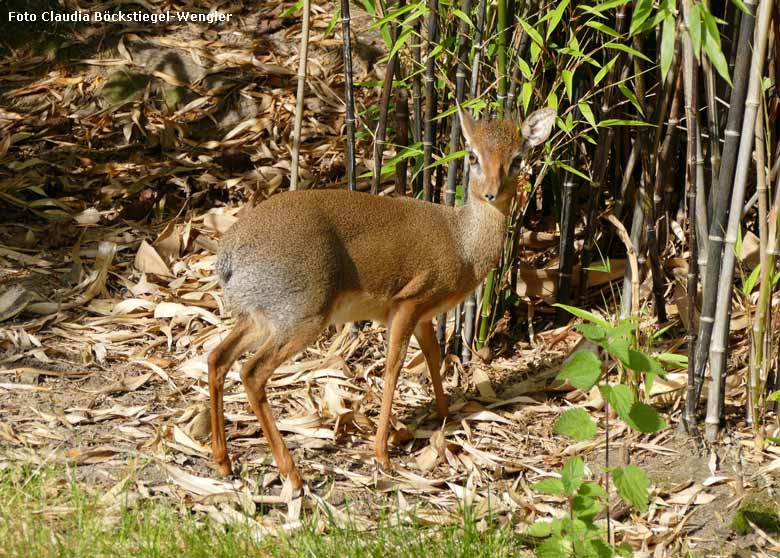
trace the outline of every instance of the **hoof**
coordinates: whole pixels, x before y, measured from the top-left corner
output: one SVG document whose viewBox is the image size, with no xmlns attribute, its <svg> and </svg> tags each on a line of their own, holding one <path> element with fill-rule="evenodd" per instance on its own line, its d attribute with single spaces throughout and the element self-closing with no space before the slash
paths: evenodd
<svg viewBox="0 0 780 558">
<path fill-rule="evenodd" d="M 219 474 L 226 477 L 233 477 L 233 472 L 231 463 L 229 459 L 226 459 L 225 461 L 216 464 Z"/>
<path fill-rule="evenodd" d="M 293 490 L 297 492 L 302 490 L 304 482 L 302 477 L 296 468 L 292 470 L 287 476 Z"/>
<path fill-rule="evenodd" d="M 386 454 L 385 456 L 375 456 L 376 461 L 380 468 L 387 472 L 392 471 L 393 467 L 389 458 Z"/>
</svg>

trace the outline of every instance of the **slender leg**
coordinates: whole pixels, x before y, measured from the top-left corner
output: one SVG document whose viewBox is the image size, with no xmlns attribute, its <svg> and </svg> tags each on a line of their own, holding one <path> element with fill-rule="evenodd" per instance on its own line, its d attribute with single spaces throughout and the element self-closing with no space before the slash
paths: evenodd
<svg viewBox="0 0 780 558">
<path fill-rule="evenodd" d="M 241 371 L 241 377 L 251 406 L 260 423 L 265 436 L 268 442 L 280 473 L 288 478 L 296 490 L 302 487 L 303 482 L 292 457 L 282 438 L 277 426 L 265 391 L 266 383 L 277 367 L 288 358 L 308 345 L 322 329 L 318 323 L 316 327 L 300 326 L 295 336 L 280 347 L 278 339 L 270 338 L 243 367 Z"/>
<path fill-rule="evenodd" d="M 394 394 L 397 382 L 408 347 L 411 335 L 415 328 L 417 316 L 413 307 L 405 306 L 398 309 L 389 321 L 388 347 L 381 408 L 375 443 L 375 454 L 379 463 L 386 468 L 390 469 L 390 463 L 388 449 L 388 443 L 390 427 L 390 419 Z"/>
<path fill-rule="evenodd" d="M 226 447 L 223 407 L 223 394 L 225 377 L 233 362 L 249 349 L 256 340 L 250 323 L 246 321 L 240 321 L 210 354 L 208 358 L 208 370 L 210 401 L 210 408 L 212 439 L 212 452 L 219 472 L 223 475 L 229 475 L 233 472 Z"/>
<path fill-rule="evenodd" d="M 448 416 L 448 402 L 443 390 L 440 372 L 440 350 L 431 321 L 420 321 L 415 328 L 414 333 L 424 355 L 431 379 L 435 396 L 436 407 L 439 418 L 443 420 Z"/>
</svg>

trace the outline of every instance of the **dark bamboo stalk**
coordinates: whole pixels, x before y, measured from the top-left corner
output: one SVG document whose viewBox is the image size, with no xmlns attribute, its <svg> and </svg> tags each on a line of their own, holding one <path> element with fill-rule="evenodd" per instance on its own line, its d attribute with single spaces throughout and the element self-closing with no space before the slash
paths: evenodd
<svg viewBox="0 0 780 558">
<path fill-rule="evenodd" d="M 614 132 L 610 126 L 606 133 L 600 133 L 593 164 L 595 171 L 593 184 L 591 186 L 591 195 L 586 224 L 585 239 L 581 256 L 580 280 L 579 285 L 580 301 L 583 301 L 587 290 L 589 267 L 591 263 L 596 231 L 596 215 L 607 170 L 607 164 L 611 148 Z M 616 62 L 610 70 L 606 79 L 606 85 L 601 108 L 601 118 L 605 120 L 611 112 L 618 74 L 622 65 Z M 617 33 L 622 34 L 625 30 L 627 19 L 627 5 L 622 5 L 617 9 L 615 26 Z"/>
<path fill-rule="evenodd" d="M 396 104 L 395 108 L 396 122 L 396 139 L 397 149 L 400 154 L 408 145 L 409 114 L 408 101 L 408 95 L 405 89 L 399 89 L 396 93 Z M 407 159 L 405 158 L 398 161 L 395 168 L 395 194 L 402 197 L 406 194 L 407 176 Z"/>
<path fill-rule="evenodd" d="M 432 201 L 433 197 L 432 182 L 432 172 L 431 168 L 433 149 L 436 133 L 436 126 L 435 115 L 437 103 L 435 85 L 435 57 L 431 55 L 438 38 L 438 0 L 429 0 L 428 31 L 426 58 L 425 86 L 425 120 L 423 146 L 423 196 L 426 201 Z"/>
<path fill-rule="evenodd" d="M 726 129 L 724 133 L 724 144 L 718 181 L 711 187 L 712 215 L 710 223 L 707 247 L 707 269 L 702 281 L 702 307 L 695 359 L 697 365 L 695 372 L 694 406 L 698 404 L 703 383 L 714 322 L 723 247 L 723 236 L 729 212 L 729 203 L 736 166 L 741 124 L 743 119 L 750 61 L 750 51 L 755 21 L 754 16 L 756 5 L 755 0 L 746 0 L 745 5 L 751 14 L 740 13 L 740 27 L 733 78 Z"/>
<path fill-rule="evenodd" d="M 685 183 L 688 200 L 688 248 L 689 252 L 687 282 L 688 316 L 688 328 L 687 339 L 689 364 L 688 371 L 688 394 L 692 394 L 694 389 L 695 351 L 696 338 L 695 315 L 698 287 L 698 246 L 696 238 L 697 204 L 697 194 L 700 187 L 698 183 L 698 115 L 698 70 L 689 29 L 689 20 L 692 0 L 683 0 L 683 19 L 684 25 L 683 44 L 684 80 L 685 108 L 687 133 L 687 161 Z M 683 422 L 689 432 L 695 428 L 695 407 L 693 398 L 688 396 Z"/>
<path fill-rule="evenodd" d="M 461 350 L 461 360 L 465 363 L 469 362 L 475 337 L 477 317 L 477 300 L 476 293 L 471 293 L 464 302 L 463 316 L 463 344 Z M 487 4 L 487 0 L 480 0 L 477 11 L 476 27 L 474 37 L 474 53 L 472 63 L 469 96 L 473 100 L 477 95 L 481 53 L 483 48 L 482 41 Z M 468 156 L 465 156 L 463 162 L 463 202 L 468 203 L 469 182 L 468 161 Z"/>
<path fill-rule="evenodd" d="M 304 102 L 305 83 L 307 71 L 308 59 L 308 48 L 310 13 L 310 0 L 303 0 L 302 25 L 299 56 L 300 56 L 297 78 L 296 107 L 294 121 L 293 141 L 292 152 L 290 190 L 294 192 L 298 187 L 300 143 Z"/>
<path fill-rule="evenodd" d="M 355 160 L 355 122 L 353 76 L 350 24 L 351 22 L 349 0 L 341 0 L 341 14 L 343 45 L 343 58 L 345 81 L 345 94 L 346 116 L 345 122 L 346 132 L 346 144 L 345 161 L 348 189 L 352 191 L 356 191 Z"/>
<path fill-rule="evenodd" d="M 413 112 L 413 127 L 412 134 L 414 143 L 416 144 L 422 141 L 422 124 L 423 120 L 422 105 L 422 94 L 421 73 L 423 68 L 421 60 L 421 45 L 422 39 L 420 18 L 416 18 L 413 25 L 415 39 L 411 47 L 413 59 L 412 90 Z M 413 184 L 413 196 L 422 191 L 423 177 L 422 172 L 418 172 L 415 176 Z M 420 156 L 417 159 L 420 165 Z"/>
<path fill-rule="evenodd" d="M 374 171 L 372 179 L 371 192 L 378 195 L 382 176 L 382 167 L 387 128 L 387 119 L 392 91 L 393 82 L 396 72 L 396 68 L 398 56 L 398 50 L 390 57 L 386 68 L 382 91 L 380 99 L 380 111 L 379 118 L 375 132 L 374 151 Z M 391 23 L 391 32 L 392 42 L 395 43 L 398 38 L 398 31 L 396 23 Z M 401 9 L 405 4 L 406 0 L 398 0 L 397 8 Z"/>
</svg>

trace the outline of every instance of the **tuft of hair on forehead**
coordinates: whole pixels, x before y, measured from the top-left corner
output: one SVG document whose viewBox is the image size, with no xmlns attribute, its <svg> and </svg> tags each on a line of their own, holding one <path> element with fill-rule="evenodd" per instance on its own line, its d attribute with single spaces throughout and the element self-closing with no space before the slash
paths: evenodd
<svg viewBox="0 0 780 558">
<path fill-rule="evenodd" d="M 483 144 L 489 144 L 494 148 L 505 148 L 518 147 L 522 142 L 522 136 L 516 122 L 509 120 L 481 120 L 477 122 L 474 141 Z"/>
</svg>

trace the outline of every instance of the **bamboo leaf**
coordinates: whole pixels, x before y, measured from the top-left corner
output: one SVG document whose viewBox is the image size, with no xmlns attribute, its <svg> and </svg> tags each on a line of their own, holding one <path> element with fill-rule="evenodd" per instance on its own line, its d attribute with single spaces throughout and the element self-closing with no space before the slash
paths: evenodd
<svg viewBox="0 0 780 558">
<path fill-rule="evenodd" d="M 413 32 L 413 28 L 405 28 L 399 35 L 389 54 L 389 58 L 392 58 L 403 46 L 407 41 Z"/>
<path fill-rule="evenodd" d="M 381 28 L 391 22 L 397 20 L 400 16 L 405 14 L 419 7 L 415 4 L 410 4 L 403 7 L 393 11 L 384 17 L 375 21 L 370 25 L 369 25 L 368 29 L 372 29 Z"/>
<path fill-rule="evenodd" d="M 584 24 L 587 26 L 593 28 L 615 38 L 619 38 L 620 34 L 612 28 L 600 22 L 590 20 Z"/>
<path fill-rule="evenodd" d="M 598 71 L 594 78 L 594 85 L 598 85 L 612 68 L 616 62 L 619 55 L 614 57 Z"/>
<path fill-rule="evenodd" d="M 524 19 L 520 17 L 519 21 L 521 25 L 525 31 L 530 37 L 534 43 L 540 47 L 544 47 L 544 40 L 539 32 Z"/>
<path fill-rule="evenodd" d="M 694 54 L 697 60 L 700 58 L 702 42 L 701 11 L 700 4 L 697 3 L 693 5 L 690 11 L 688 23 L 688 29 L 694 50 Z"/>
<path fill-rule="evenodd" d="M 560 161 L 553 161 L 552 164 L 553 167 L 560 168 L 577 176 L 581 178 L 589 183 L 592 182 L 592 179 L 580 171 L 574 168 L 567 164 Z"/>
<path fill-rule="evenodd" d="M 613 119 L 605 119 L 607 120 L 602 120 L 599 124 L 600 127 L 617 126 L 627 126 L 650 127 L 654 127 L 655 125 L 651 123 L 646 122 L 637 120 Z"/>
<path fill-rule="evenodd" d="M 454 15 L 459 18 L 466 23 L 469 27 L 473 29 L 474 25 L 466 13 L 459 9 L 453 9 L 452 11 L 453 15 Z"/>
<path fill-rule="evenodd" d="M 615 42 L 605 43 L 604 47 L 625 52 L 634 56 L 642 59 L 648 62 L 652 62 L 651 59 L 639 51 L 627 45 L 621 43 Z"/>
<path fill-rule="evenodd" d="M 563 16 L 565 11 L 569 4 L 569 0 L 562 0 L 559 4 L 551 13 L 548 25 L 546 36 L 548 39 L 560 22 Z"/>
<path fill-rule="evenodd" d="M 644 116 L 643 108 L 639 102 L 635 94 L 622 82 L 618 84 L 618 88 L 621 92 L 631 103 L 635 108 L 640 115 Z"/>
<path fill-rule="evenodd" d="M 523 83 L 521 94 L 521 99 L 523 105 L 524 113 L 527 113 L 533 93 L 534 89 L 534 83 L 529 81 Z"/>
<path fill-rule="evenodd" d="M 631 0 L 607 0 L 607 1 L 600 3 L 595 6 L 591 6 L 583 5 L 577 6 L 577 8 L 592 14 L 600 14 L 605 11 L 609 10 L 613 8 L 621 6 L 629 2 Z"/>
<path fill-rule="evenodd" d="M 518 58 L 517 62 L 523 76 L 524 80 L 530 80 L 533 74 L 531 69 L 527 62 L 521 58 Z"/>
<path fill-rule="evenodd" d="M 712 39 L 710 34 L 708 32 L 703 35 L 703 46 L 708 59 L 719 74 L 724 79 L 731 85 L 732 82 L 728 73 L 728 66 L 727 61 L 720 47 L 719 42 Z"/>
<path fill-rule="evenodd" d="M 632 36 L 641 31 L 642 25 L 649 17 L 651 15 L 653 7 L 653 0 L 638 0 L 634 9 L 628 35 Z"/>
<path fill-rule="evenodd" d="M 666 80 L 666 77 L 671 67 L 674 54 L 676 31 L 676 20 L 674 16 L 669 13 L 664 20 L 662 31 L 660 57 L 661 75 L 662 81 Z"/>
<path fill-rule="evenodd" d="M 597 128 L 597 124 L 591 108 L 586 102 L 582 101 L 577 104 L 580 111 L 585 119 L 593 128 Z"/>
<path fill-rule="evenodd" d="M 567 99 L 571 102 L 573 94 L 573 71 L 566 69 L 562 70 L 562 75 L 566 92 Z"/>
<path fill-rule="evenodd" d="M 611 330 L 612 326 L 607 321 L 596 315 L 586 310 L 571 306 L 557 303 L 552 306 L 562 308 L 573 315 L 589 322 L 594 323 L 606 329 Z"/>
</svg>

